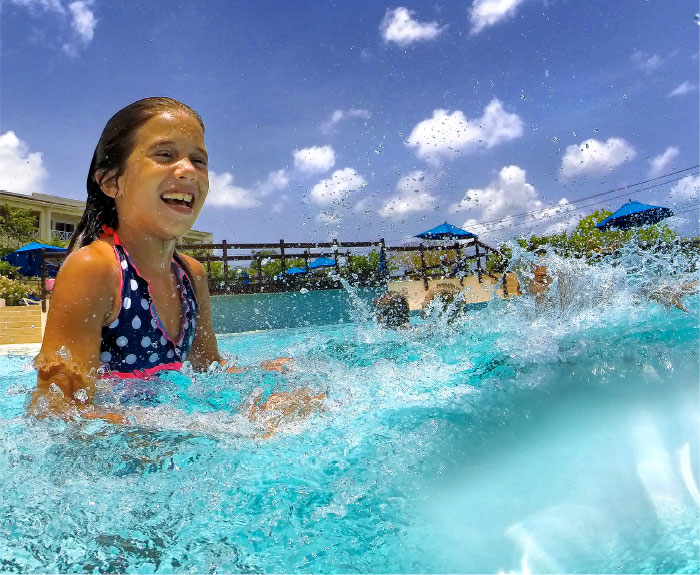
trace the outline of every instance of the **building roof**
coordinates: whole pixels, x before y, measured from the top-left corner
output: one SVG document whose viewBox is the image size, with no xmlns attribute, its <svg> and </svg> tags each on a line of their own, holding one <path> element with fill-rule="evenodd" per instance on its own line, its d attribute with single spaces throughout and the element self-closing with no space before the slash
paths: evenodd
<svg viewBox="0 0 700 575">
<path fill-rule="evenodd" d="M 85 201 L 61 197 L 42 193 L 35 193 L 28 195 L 0 190 L 0 202 L 4 199 L 17 201 L 21 203 L 27 203 L 46 207 L 61 208 L 69 213 L 77 213 L 79 218 L 85 208 L 86 203 Z M 211 232 L 204 232 L 193 229 L 184 236 L 199 237 L 202 239 L 208 239 L 204 236 L 212 237 Z"/>
<path fill-rule="evenodd" d="M 28 195 L 11 192 L 4 190 L 0 190 L 0 198 L 30 201 L 30 202 L 42 205 L 54 205 L 76 209 L 84 209 L 85 205 L 84 201 L 66 198 L 40 193 L 33 193 L 32 195 Z"/>
</svg>

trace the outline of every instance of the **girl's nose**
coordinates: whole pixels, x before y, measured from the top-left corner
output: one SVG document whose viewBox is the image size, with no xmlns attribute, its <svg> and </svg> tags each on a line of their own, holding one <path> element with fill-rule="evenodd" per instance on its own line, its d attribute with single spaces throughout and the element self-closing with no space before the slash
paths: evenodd
<svg viewBox="0 0 700 575">
<path fill-rule="evenodd" d="M 196 179 L 196 169 L 192 162 L 191 162 L 189 158 L 183 158 L 175 165 L 175 173 L 176 177 L 184 179 L 189 179 L 193 180 Z"/>
</svg>

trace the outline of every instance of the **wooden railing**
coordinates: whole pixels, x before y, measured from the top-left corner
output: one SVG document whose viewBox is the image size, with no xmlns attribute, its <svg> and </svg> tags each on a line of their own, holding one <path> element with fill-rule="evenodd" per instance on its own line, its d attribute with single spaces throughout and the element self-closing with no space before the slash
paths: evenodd
<svg viewBox="0 0 700 575">
<path fill-rule="evenodd" d="M 422 279 L 426 290 L 430 278 L 475 273 L 480 283 L 484 274 L 495 277 L 485 271 L 486 256 L 499 251 L 475 239 L 451 243 L 386 246 L 383 238 L 376 241 L 346 242 L 286 242 L 282 240 L 275 243 L 241 243 L 181 244 L 176 247 L 180 251 L 193 253 L 203 264 L 207 272 L 210 290 L 214 294 L 252 293 L 296 290 L 305 287 L 312 289 L 328 289 L 342 287 L 338 277 L 342 269 L 344 276 L 353 284 L 353 258 L 370 249 L 379 251 L 379 266 L 370 280 L 373 285 L 381 285 L 390 281 L 389 266 L 392 254 L 415 252 L 420 256 L 420 267 L 407 266 L 400 278 Z M 308 272 L 298 275 L 279 274 L 276 278 L 267 278 L 263 272 L 264 260 L 281 260 L 281 270 L 289 270 L 289 261 L 302 259 Z M 59 267 L 66 254 L 41 251 L 41 287 L 42 309 L 46 310 L 46 267 L 49 262 Z M 336 275 L 313 274 L 309 267 L 311 260 L 320 257 L 331 257 L 335 262 Z M 453 252 L 456 257 L 447 264 L 428 265 L 425 255 L 433 252 Z M 254 273 L 245 277 L 237 276 L 230 272 L 233 262 L 250 262 L 248 269 Z M 221 275 L 212 273 L 212 262 L 222 262 Z M 345 259 L 344 265 L 340 265 L 339 258 Z M 260 253 L 266 249 L 273 253 Z"/>
</svg>

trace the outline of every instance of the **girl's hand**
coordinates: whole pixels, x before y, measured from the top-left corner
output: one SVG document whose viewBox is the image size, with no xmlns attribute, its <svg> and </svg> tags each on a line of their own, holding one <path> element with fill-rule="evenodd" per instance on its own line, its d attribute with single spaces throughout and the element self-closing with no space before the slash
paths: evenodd
<svg viewBox="0 0 700 575">
<path fill-rule="evenodd" d="M 267 371 L 283 372 L 288 371 L 290 362 L 293 362 L 292 358 L 288 357 L 281 357 L 271 360 L 263 361 L 260 365 L 261 368 Z M 226 373 L 240 374 L 256 366 L 251 365 L 251 366 L 240 367 L 236 366 L 229 366 L 225 368 Z"/>
<path fill-rule="evenodd" d="M 289 357 L 280 357 L 275 359 L 262 362 L 261 365 L 262 368 L 267 371 L 272 371 L 283 372 L 288 371 L 291 366 L 287 364 L 294 361 Z"/>
<path fill-rule="evenodd" d="M 99 419 L 107 422 L 113 424 L 117 424 L 122 425 L 127 423 L 126 418 L 122 415 L 117 413 L 107 412 L 87 411 L 80 414 L 82 418 L 87 419 Z"/>
<path fill-rule="evenodd" d="M 248 367 L 228 366 L 225 370 L 227 374 L 228 373 L 238 374 L 246 371 L 250 368 Z"/>
</svg>

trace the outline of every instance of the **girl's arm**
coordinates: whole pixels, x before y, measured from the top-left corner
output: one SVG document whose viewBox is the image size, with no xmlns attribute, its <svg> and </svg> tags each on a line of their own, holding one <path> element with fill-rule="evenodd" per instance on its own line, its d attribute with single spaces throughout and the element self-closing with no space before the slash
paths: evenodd
<svg viewBox="0 0 700 575">
<path fill-rule="evenodd" d="M 206 273 L 201 263 L 186 255 L 180 254 L 188 265 L 194 280 L 198 306 L 198 322 L 194 341 L 188 358 L 195 370 L 206 371 L 213 361 L 225 365 L 225 361 L 220 354 L 212 323 L 211 308 L 211 301 L 208 286 Z M 261 363 L 262 368 L 271 371 L 282 371 L 291 358 L 278 358 Z M 243 367 L 227 366 L 227 371 L 234 373 L 239 373 L 248 369 Z"/>
<path fill-rule="evenodd" d="M 96 371 L 100 364 L 99 358 L 102 326 L 108 323 L 119 288 L 120 276 L 111 246 L 103 242 L 96 242 L 69 255 L 61 267 L 53 290 L 42 347 L 34 362 L 38 372 L 37 389 L 33 392 L 29 412 L 38 416 L 53 414 L 68 418 L 80 414 L 87 417 L 98 416 L 90 405 L 96 392 Z M 114 417 L 106 416 L 111 421 Z"/>
<path fill-rule="evenodd" d="M 198 309 L 197 327 L 194 340 L 188 358 L 195 370 L 204 371 L 214 362 L 225 363 L 219 352 L 216 338 L 213 327 L 211 313 L 211 303 L 206 274 L 201 263 L 193 258 L 180 253 L 180 256 L 187 264 L 194 280 Z"/>
</svg>

